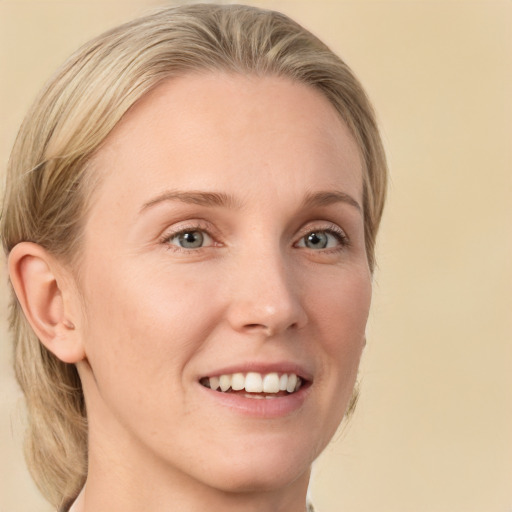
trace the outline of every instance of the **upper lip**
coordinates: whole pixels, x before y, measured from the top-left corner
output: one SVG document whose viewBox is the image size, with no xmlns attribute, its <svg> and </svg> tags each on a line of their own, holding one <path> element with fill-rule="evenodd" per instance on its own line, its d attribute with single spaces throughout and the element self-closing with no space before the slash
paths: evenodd
<svg viewBox="0 0 512 512">
<path fill-rule="evenodd" d="M 294 373 L 304 381 L 312 381 L 313 379 L 312 373 L 299 364 L 291 362 L 275 362 L 271 363 L 253 362 L 247 362 L 240 364 L 235 364 L 210 371 L 206 374 L 200 376 L 199 380 L 203 378 L 224 375 L 228 375 L 238 373 L 243 373 L 256 372 L 264 375 L 269 373 L 288 374 Z"/>
</svg>

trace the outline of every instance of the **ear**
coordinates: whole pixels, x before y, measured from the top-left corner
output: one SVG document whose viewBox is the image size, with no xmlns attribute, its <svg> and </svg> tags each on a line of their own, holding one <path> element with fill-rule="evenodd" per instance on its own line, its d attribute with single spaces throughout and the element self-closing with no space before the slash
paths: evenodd
<svg viewBox="0 0 512 512">
<path fill-rule="evenodd" d="M 76 328 L 78 317 L 78 296 L 74 288 L 74 281 L 69 272 L 60 262 L 40 245 L 29 242 L 21 242 L 12 249 L 8 258 L 8 266 L 10 278 L 12 285 L 25 315 L 32 328 L 43 345 L 59 359 L 67 363 L 75 363 L 85 358 L 82 339 L 79 332 Z"/>
</svg>

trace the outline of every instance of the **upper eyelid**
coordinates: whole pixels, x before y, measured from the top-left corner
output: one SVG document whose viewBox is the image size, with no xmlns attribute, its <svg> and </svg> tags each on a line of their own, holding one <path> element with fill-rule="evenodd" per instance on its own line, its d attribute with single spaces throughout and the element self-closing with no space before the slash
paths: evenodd
<svg viewBox="0 0 512 512">
<path fill-rule="evenodd" d="M 328 233 L 332 236 L 337 239 L 340 245 L 346 247 L 350 245 L 350 241 L 348 237 L 343 230 L 335 230 L 331 228 L 326 228 L 322 229 L 317 229 L 309 230 L 297 240 L 294 245 L 300 244 L 306 237 L 309 234 L 321 232 Z"/>
<path fill-rule="evenodd" d="M 169 229 L 165 230 L 159 238 L 159 244 L 166 246 L 167 249 L 172 249 L 174 252 L 179 253 L 191 254 L 200 252 L 203 249 L 207 249 L 213 247 L 223 245 L 211 234 L 210 230 L 204 228 L 196 223 L 188 226 L 170 231 Z M 192 248 L 182 247 L 171 242 L 181 234 L 189 232 L 194 232 L 196 231 L 200 231 L 205 233 L 211 241 L 208 245 Z"/>
<path fill-rule="evenodd" d="M 159 238 L 163 241 L 167 241 L 182 233 L 196 231 L 203 231 L 216 242 L 219 242 L 220 234 L 215 232 L 219 231 L 215 229 L 210 222 L 203 219 L 199 219 L 197 220 L 191 220 L 188 224 L 187 221 L 182 221 L 184 225 L 177 228 L 170 227 L 164 230 Z M 348 242 L 349 241 L 349 237 L 345 229 L 342 228 L 337 224 L 331 221 L 323 221 L 319 220 L 306 223 L 298 232 L 296 240 L 294 244 L 301 240 L 306 235 L 315 231 L 326 231 L 339 235 Z M 321 223 L 321 226 L 315 226 L 316 223 Z"/>
<path fill-rule="evenodd" d="M 324 225 L 320 226 L 310 225 L 315 223 L 309 223 L 304 226 L 300 231 L 302 237 L 312 232 L 317 231 L 322 231 L 333 232 L 342 235 L 348 239 L 347 231 L 334 222 L 328 221 L 318 221 L 320 222 L 324 222 Z"/>
<path fill-rule="evenodd" d="M 170 227 L 166 228 L 162 233 L 161 238 L 170 238 L 178 235 L 185 232 L 202 231 L 206 233 L 213 238 L 214 236 L 212 233 L 215 231 L 212 227 L 209 222 L 202 220 L 195 221 L 191 220 L 187 225 L 187 221 L 183 221 L 178 224 L 183 224 L 176 228 Z"/>
</svg>

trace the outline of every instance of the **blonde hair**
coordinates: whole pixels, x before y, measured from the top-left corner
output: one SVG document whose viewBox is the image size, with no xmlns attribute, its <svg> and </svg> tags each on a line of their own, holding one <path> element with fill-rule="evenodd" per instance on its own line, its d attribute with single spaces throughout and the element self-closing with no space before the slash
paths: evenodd
<svg viewBox="0 0 512 512">
<path fill-rule="evenodd" d="M 372 108 L 360 84 L 346 64 L 313 35 L 283 14 L 241 5 L 199 4 L 163 9 L 118 27 L 92 40 L 72 55 L 42 91 L 22 124 L 9 161 L 6 192 L 1 221 L 1 236 L 6 254 L 20 241 L 33 241 L 69 263 L 75 262 L 79 251 L 81 229 L 95 173 L 88 169 L 88 162 L 128 109 L 146 93 L 164 79 L 194 71 L 223 71 L 233 73 L 285 76 L 320 90 L 345 120 L 357 142 L 364 162 L 363 206 L 365 222 L 365 240 L 370 268 L 374 269 L 374 244 L 383 209 L 387 176 L 384 152 Z M 29 419 L 26 454 L 34 479 L 48 500 L 58 506 L 77 495 L 85 480 L 87 472 L 87 420 L 80 380 L 74 366 L 61 362 L 40 343 L 27 322 L 13 292 L 11 304 L 11 327 L 14 334 L 16 377 L 26 397 Z"/>
</svg>

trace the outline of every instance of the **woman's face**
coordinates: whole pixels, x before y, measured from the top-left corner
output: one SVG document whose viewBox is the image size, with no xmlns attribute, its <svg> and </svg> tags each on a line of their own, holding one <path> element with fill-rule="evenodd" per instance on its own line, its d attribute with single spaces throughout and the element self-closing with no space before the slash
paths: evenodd
<svg viewBox="0 0 512 512">
<path fill-rule="evenodd" d="M 371 294 L 371 279 L 365 250 L 362 205 L 362 166 L 356 143 L 332 106 L 318 91 L 283 78 L 210 74 L 186 76 L 164 82 L 133 107 L 112 133 L 94 159 L 92 169 L 102 176 L 86 223 L 80 276 L 83 316 L 78 324 L 88 360 L 79 364 L 89 413 L 92 459 L 97 442 L 106 457 L 110 450 L 147 475 L 158 466 L 160 472 L 227 490 L 272 489 L 308 475 L 310 465 L 334 434 L 350 399 L 361 354 Z"/>
</svg>

